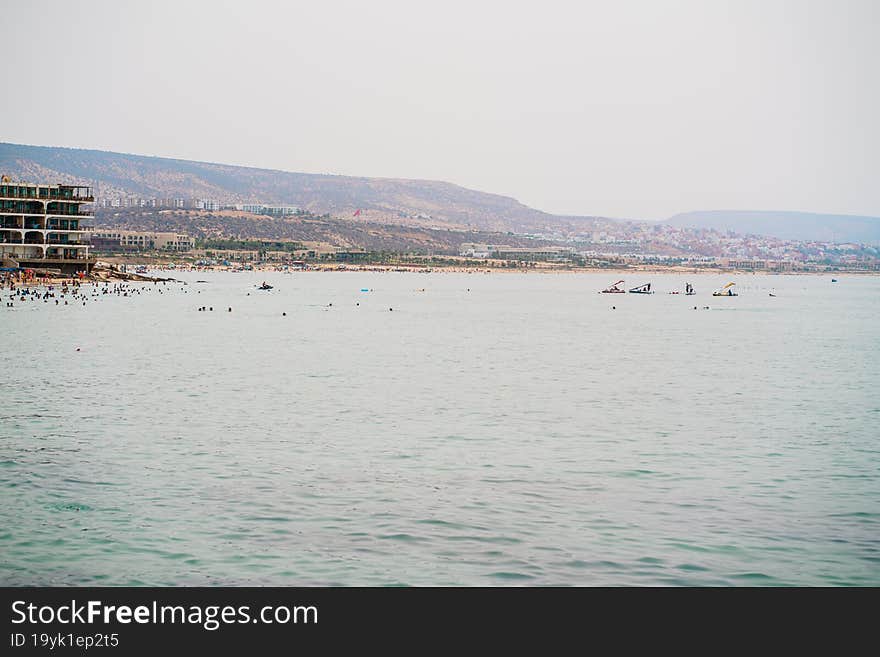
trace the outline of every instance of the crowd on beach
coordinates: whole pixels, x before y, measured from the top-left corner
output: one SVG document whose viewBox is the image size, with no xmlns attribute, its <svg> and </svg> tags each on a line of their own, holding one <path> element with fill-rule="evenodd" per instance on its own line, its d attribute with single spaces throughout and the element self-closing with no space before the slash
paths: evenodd
<svg viewBox="0 0 880 657">
<path fill-rule="evenodd" d="M 350 263 L 314 263 L 298 266 L 261 263 L 244 265 L 238 264 L 227 265 L 223 264 L 200 264 L 188 263 L 172 264 L 149 264 L 149 271 L 154 272 L 267 272 L 290 273 L 306 271 L 311 272 L 363 272 L 386 273 L 452 273 L 485 274 L 507 271 L 502 268 L 488 268 L 469 266 L 446 266 L 440 267 L 414 263 L 405 265 L 398 264 L 390 265 Z M 136 271 L 146 270 L 146 266 L 139 266 Z M 126 270 L 131 272 L 132 266 L 128 265 Z"/>
<path fill-rule="evenodd" d="M 160 294 L 164 293 L 169 281 L 152 280 L 152 285 L 138 285 L 130 283 L 105 280 L 92 280 L 81 277 L 62 278 L 38 277 L 24 275 L 20 272 L 13 273 L 5 272 L 0 277 L 0 295 L 6 308 L 15 308 L 16 304 L 39 303 L 68 306 L 72 303 L 81 303 L 84 307 L 90 302 L 107 296 L 126 297 L 139 295 L 155 290 Z"/>
<path fill-rule="evenodd" d="M 78 304 L 85 306 L 104 297 L 134 297 L 156 291 L 159 295 L 176 291 L 174 286 L 179 285 L 179 291 L 186 294 L 188 284 L 170 279 L 146 279 L 133 282 L 115 282 L 103 280 L 83 280 L 75 278 L 59 280 L 3 275 L 0 279 L 0 296 L 3 300 L 5 308 L 14 309 L 18 307 L 42 303 L 56 306 Z M 215 307 L 206 305 L 197 307 L 198 312 L 213 312 Z M 273 289 L 265 283 L 256 289 Z M 334 307 L 332 302 L 325 305 L 325 310 Z M 234 309 L 230 306 L 224 310 L 230 314 Z M 416 292 L 424 292 L 426 288 L 420 288 Z M 281 316 L 286 316 L 287 312 L 282 312 Z M 202 294 L 199 289 L 195 294 Z M 390 306 L 387 311 L 394 311 Z"/>
</svg>

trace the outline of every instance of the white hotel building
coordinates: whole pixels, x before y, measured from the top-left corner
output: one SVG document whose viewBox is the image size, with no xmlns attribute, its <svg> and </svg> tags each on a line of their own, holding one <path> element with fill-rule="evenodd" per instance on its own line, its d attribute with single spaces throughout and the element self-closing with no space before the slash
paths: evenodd
<svg viewBox="0 0 880 657">
<path fill-rule="evenodd" d="M 4 266 L 33 267 L 59 269 L 65 272 L 88 271 L 94 262 L 89 256 L 89 242 L 83 238 L 86 231 L 80 224 L 81 219 L 94 217 L 93 211 L 82 210 L 80 206 L 95 202 L 91 187 L 71 185 L 47 185 L 13 182 L 4 176 L 0 181 L 0 261 Z"/>
</svg>

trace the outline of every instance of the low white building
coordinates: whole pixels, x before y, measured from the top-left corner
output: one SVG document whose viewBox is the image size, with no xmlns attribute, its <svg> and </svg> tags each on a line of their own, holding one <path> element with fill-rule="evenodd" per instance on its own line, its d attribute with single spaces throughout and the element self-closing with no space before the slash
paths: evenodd
<svg viewBox="0 0 880 657">
<path fill-rule="evenodd" d="M 503 245 L 468 243 L 462 243 L 460 251 L 460 255 L 467 257 L 480 258 L 493 258 L 511 260 L 568 260 L 574 255 L 574 249 L 569 247 L 555 246 L 521 247 L 515 247 Z"/>
<path fill-rule="evenodd" d="M 240 204 L 235 206 L 238 210 L 260 215 L 277 216 L 288 216 L 296 214 L 299 210 L 298 206 L 286 205 L 245 204 Z"/>
<path fill-rule="evenodd" d="M 116 246 L 129 249 L 134 248 L 144 250 L 157 250 L 190 251 L 195 247 L 195 239 L 187 235 L 170 232 L 148 232 L 111 229 L 99 229 L 88 233 L 94 246 Z"/>
</svg>

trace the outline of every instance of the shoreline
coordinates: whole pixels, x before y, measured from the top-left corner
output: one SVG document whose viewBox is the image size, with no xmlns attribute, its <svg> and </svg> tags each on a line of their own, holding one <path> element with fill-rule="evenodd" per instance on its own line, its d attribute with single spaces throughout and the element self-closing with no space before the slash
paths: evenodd
<svg viewBox="0 0 880 657">
<path fill-rule="evenodd" d="M 124 265 L 128 276 L 136 275 L 133 269 L 142 266 L 150 272 L 198 271 L 207 272 L 221 271 L 234 272 L 250 271 L 271 272 L 275 271 L 294 272 L 361 272 L 505 274 L 515 273 L 544 274 L 584 274 L 607 273 L 611 276 L 639 274 L 720 275 L 806 275 L 811 276 L 880 275 L 880 270 L 865 269 L 803 270 L 743 269 L 727 267 L 698 267 L 677 265 L 639 264 L 610 267 L 580 266 L 547 262 L 519 263 L 515 266 L 508 266 L 506 261 L 497 261 L 494 265 L 464 263 L 458 264 L 423 262 L 396 262 L 374 263 L 340 262 L 308 262 L 304 265 L 292 265 L 283 261 L 241 262 L 226 265 L 220 264 L 197 265 L 191 262 L 168 259 L 163 261 L 149 257 L 139 259 L 115 256 L 97 258 L 107 271 L 111 267 L 121 273 Z"/>
<path fill-rule="evenodd" d="M 396 264 L 378 265 L 334 264 L 317 264 L 304 268 L 265 264 L 254 265 L 249 269 L 221 266 L 146 265 L 148 274 L 152 272 L 219 272 L 236 273 L 259 272 L 286 272 L 293 273 L 332 272 L 336 273 L 355 272 L 434 274 L 462 273 L 467 274 L 523 274 L 554 275 L 572 274 L 577 275 L 606 273 L 612 277 L 637 274 L 684 275 L 700 276 L 715 275 L 747 276 L 752 275 L 777 276 L 879 276 L 880 271 L 864 270 L 820 271 L 782 271 L 723 269 L 705 269 L 653 266 L 625 268 L 553 267 L 477 267 L 400 265 Z"/>
<path fill-rule="evenodd" d="M 184 282 L 171 276 L 158 276 L 158 272 L 167 273 L 377 273 L 506 275 L 516 274 L 549 275 L 578 275 L 607 274 L 609 278 L 658 275 L 747 277 L 752 276 L 806 276 L 811 277 L 880 276 L 880 271 L 862 270 L 827 271 L 782 271 L 692 268 L 650 265 L 625 268 L 604 268 L 549 266 L 525 267 L 472 267 L 425 265 L 316 263 L 303 268 L 277 264 L 259 263 L 249 268 L 215 265 L 124 263 L 102 261 L 112 267 L 103 267 L 82 277 L 69 275 L 38 276 L 28 279 L 8 274 L 0 277 L 0 289 L 8 288 L 11 283 L 18 287 L 65 286 L 118 283 Z M 124 271 L 119 267 L 126 264 L 126 269 L 145 266 L 146 272 Z"/>
</svg>

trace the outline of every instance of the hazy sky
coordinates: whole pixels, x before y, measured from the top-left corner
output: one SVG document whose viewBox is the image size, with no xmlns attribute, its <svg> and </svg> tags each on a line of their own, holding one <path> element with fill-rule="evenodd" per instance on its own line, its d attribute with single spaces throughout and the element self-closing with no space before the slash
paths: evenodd
<svg viewBox="0 0 880 657">
<path fill-rule="evenodd" d="M 880 0 L 604 0 L 511 2 L 386 0 L 352 1 L 76 1 L 0 0 L 4 27 L 0 53 L 7 82 L 0 108 L 0 141 L 92 148 L 320 173 L 438 179 L 515 197 L 533 207 L 560 213 L 657 218 L 692 209 L 781 209 L 880 215 Z"/>
</svg>

